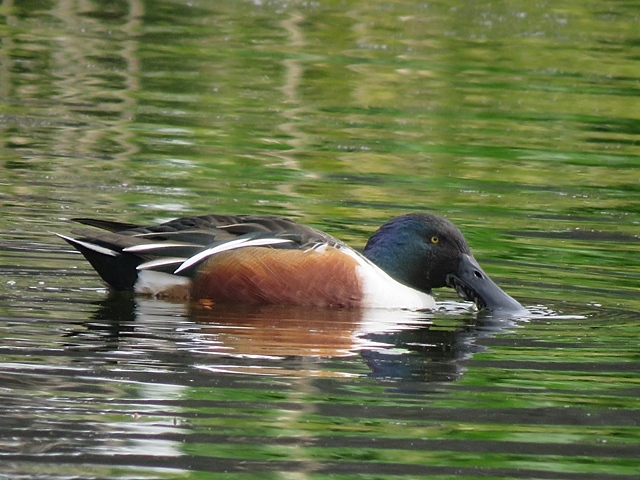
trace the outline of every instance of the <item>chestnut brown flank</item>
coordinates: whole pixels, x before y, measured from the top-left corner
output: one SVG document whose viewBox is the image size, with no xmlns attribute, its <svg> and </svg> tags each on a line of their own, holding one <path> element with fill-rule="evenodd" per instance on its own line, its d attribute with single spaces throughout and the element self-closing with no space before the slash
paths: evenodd
<svg viewBox="0 0 640 480">
<path fill-rule="evenodd" d="M 323 252 L 294 250 L 284 250 L 256 247 L 249 247 L 218 254 L 209 259 L 200 269 L 192 284 L 192 300 L 210 299 L 216 302 L 226 302 L 256 304 L 279 304 L 354 307 L 361 305 L 362 291 L 356 272 L 357 261 L 333 247 L 327 247 Z"/>
</svg>

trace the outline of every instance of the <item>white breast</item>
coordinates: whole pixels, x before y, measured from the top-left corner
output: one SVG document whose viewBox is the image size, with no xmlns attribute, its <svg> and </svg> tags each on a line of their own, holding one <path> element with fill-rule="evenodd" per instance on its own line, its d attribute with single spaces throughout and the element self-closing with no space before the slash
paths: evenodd
<svg viewBox="0 0 640 480">
<path fill-rule="evenodd" d="M 385 272 L 366 258 L 357 252 L 349 248 L 344 248 L 344 252 L 350 255 L 358 261 L 359 265 L 357 273 L 361 280 L 363 287 L 363 306 L 374 308 L 399 308 L 412 310 L 435 309 L 435 301 L 431 295 L 419 291 L 402 284 L 391 277 Z"/>
</svg>

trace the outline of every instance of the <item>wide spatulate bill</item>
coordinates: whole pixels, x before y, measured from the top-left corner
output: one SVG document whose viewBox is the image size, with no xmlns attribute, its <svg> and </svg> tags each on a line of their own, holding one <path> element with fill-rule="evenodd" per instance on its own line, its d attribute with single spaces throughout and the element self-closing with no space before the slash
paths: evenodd
<svg viewBox="0 0 640 480">
<path fill-rule="evenodd" d="M 460 262 L 457 272 L 447 275 L 447 285 L 455 289 L 460 297 L 466 300 L 474 302 L 479 309 L 487 309 L 493 311 L 526 312 L 523 306 L 496 285 L 480 266 L 473 256 L 464 253 Z"/>
</svg>

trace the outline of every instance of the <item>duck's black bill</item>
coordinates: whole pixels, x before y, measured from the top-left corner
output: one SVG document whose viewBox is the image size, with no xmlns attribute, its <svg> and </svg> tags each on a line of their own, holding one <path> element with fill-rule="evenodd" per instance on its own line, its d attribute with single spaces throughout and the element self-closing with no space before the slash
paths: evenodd
<svg viewBox="0 0 640 480">
<path fill-rule="evenodd" d="M 460 263 L 458 270 L 455 274 L 449 274 L 446 280 L 448 286 L 455 289 L 460 297 L 466 300 L 474 302 L 479 309 L 485 309 L 493 311 L 518 312 L 527 312 L 522 305 L 506 293 L 492 281 L 479 265 L 477 261 L 470 255 L 464 254 Z"/>
</svg>

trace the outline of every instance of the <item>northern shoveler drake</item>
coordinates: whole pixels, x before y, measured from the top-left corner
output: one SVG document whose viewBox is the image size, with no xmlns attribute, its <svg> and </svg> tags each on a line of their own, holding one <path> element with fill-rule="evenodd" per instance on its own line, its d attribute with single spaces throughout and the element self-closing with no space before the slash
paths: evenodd
<svg viewBox="0 0 640 480">
<path fill-rule="evenodd" d="M 448 220 L 432 214 L 412 213 L 394 218 L 383 225 L 371 236 L 361 254 L 331 235 L 282 217 L 247 215 L 207 215 L 181 218 L 157 225 L 145 226 L 111 221 L 82 218 L 73 220 L 102 230 L 84 229 L 72 232 L 80 238 L 58 235 L 81 252 L 113 291 L 125 291 L 219 303 L 270 304 L 421 309 L 432 309 L 436 306 L 431 292 L 434 287 L 453 287 L 462 298 L 474 302 L 480 309 L 517 311 L 524 308 L 494 283 L 475 260 L 461 232 Z"/>
</svg>

